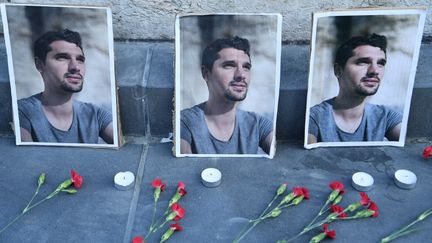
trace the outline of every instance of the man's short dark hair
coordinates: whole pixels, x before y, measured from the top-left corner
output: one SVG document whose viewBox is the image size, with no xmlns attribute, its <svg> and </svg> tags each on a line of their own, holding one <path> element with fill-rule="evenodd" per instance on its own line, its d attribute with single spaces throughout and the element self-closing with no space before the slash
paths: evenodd
<svg viewBox="0 0 432 243">
<path fill-rule="evenodd" d="M 219 56 L 218 52 L 226 48 L 235 48 L 235 49 L 244 51 L 249 57 L 250 59 L 250 47 L 249 42 L 247 39 L 236 36 L 229 38 L 224 38 L 218 39 L 214 41 L 205 48 L 202 54 L 202 56 L 201 65 L 208 69 L 208 70 L 212 70 L 213 65 L 214 61 L 218 59 L 220 57 Z"/>
<path fill-rule="evenodd" d="M 68 29 L 63 29 L 65 30 L 55 31 L 50 31 L 46 32 L 35 41 L 33 46 L 34 54 L 34 58 L 40 59 L 40 60 L 44 62 L 46 57 L 47 53 L 52 50 L 50 46 L 52 42 L 60 40 L 76 44 L 83 52 L 81 38 L 79 33 Z"/>
<path fill-rule="evenodd" d="M 354 55 L 353 51 L 356 47 L 364 45 L 368 45 L 380 48 L 386 55 L 387 40 L 385 36 L 372 33 L 374 34 L 363 36 L 356 36 L 349 39 L 345 42 L 337 49 L 334 63 L 336 63 L 342 67 L 344 67 L 348 59 Z"/>
</svg>

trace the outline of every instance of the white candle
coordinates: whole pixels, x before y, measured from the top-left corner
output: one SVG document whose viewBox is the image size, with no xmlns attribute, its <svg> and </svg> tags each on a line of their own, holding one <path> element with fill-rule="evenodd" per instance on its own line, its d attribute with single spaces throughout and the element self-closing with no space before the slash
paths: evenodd
<svg viewBox="0 0 432 243">
<path fill-rule="evenodd" d="M 202 171 L 201 176 L 202 183 L 207 187 L 216 187 L 220 185 L 222 176 L 221 172 L 218 169 L 214 168 L 207 168 Z"/>
<path fill-rule="evenodd" d="M 361 191 L 368 191 L 373 188 L 374 181 L 373 177 L 369 174 L 364 172 L 357 172 L 352 175 L 352 185 L 356 190 Z"/>
<path fill-rule="evenodd" d="M 115 187 L 120 190 L 128 190 L 132 188 L 134 184 L 135 177 L 133 173 L 129 171 L 125 171 L 127 172 L 120 172 L 115 175 L 114 179 Z"/>
<path fill-rule="evenodd" d="M 397 186 L 403 189 L 412 189 L 415 187 L 417 179 L 416 175 L 412 172 L 408 170 L 402 169 L 401 170 L 397 170 L 394 175 L 394 180 Z"/>
</svg>

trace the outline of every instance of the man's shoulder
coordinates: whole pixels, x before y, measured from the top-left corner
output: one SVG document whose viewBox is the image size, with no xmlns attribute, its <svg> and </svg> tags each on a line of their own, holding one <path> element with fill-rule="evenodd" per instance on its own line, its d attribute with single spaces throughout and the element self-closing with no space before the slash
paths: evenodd
<svg viewBox="0 0 432 243">
<path fill-rule="evenodd" d="M 78 100 L 74 100 L 73 103 L 74 103 L 74 107 L 78 109 L 78 110 L 82 112 L 86 112 L 87 111 L 92 112 L 100 110 L 105 110 L 100 106 L 96 105 L 92 103 L 80 101 Z"/>
<path fill-rule="evenodd" d="M 241 109 L 237 109 L 237 116 L 239 124 L 243 126 L 252 126 L 257 125 L 261 127 L 262 126 L 272 126 L 272 124 L 271 119 L 265 116 L 255 112 L 242 110 Z"/>
<path fill-rule="evenodd" d="M 399 113 L 390 107 L 385 105 L 374 104 L 370 103 L 366 103 L 365 108 L 369 113 L 374 114 L 380 114 L 395 113 Z"/>
<path fill-rule="evenodd" d="M 34 109 L 39 106 L 41 105 L 41 93 L 39 93 L 26 98 L 19 99 L 17 102 L 18 104 L 18 108 L 19 110 L 30 109 Z"/>
<path fill-rule="evenodd" d="M 402 120 L 402 114 L 396 110 L 388 106 L 384 105 L 380 105 L 376 104 L 366 103 L 365 109 L 365 113 L 370 117 L 378 119 L 379 118 L 387 117 L 387 119 L 391 119 Z"/>
<path fill-rule="evenodd" d="M 237 116 L 247 120 L 254 119 L 252 120 L 264 119 L 268 119 L 261 115 L 255 112 L 242 110 L 243 109 L 237 109 Z"/>
<path fill-rule="evenodd" d="M 310 113 L 313 114 L 317 114 L 317 115 L 321 113 L 325 113 L 332 110 L 332 104 L 333 98 L 324 101 L 311 107 L 310 109 Z"/>
<path fill-rule="evenodd" d="M 203 109 L 203 103 L 181 110 L 180 115 L 181 120 L 193 120 L 199 117 L 201 117 L 204 112 Z"/>
</svg>

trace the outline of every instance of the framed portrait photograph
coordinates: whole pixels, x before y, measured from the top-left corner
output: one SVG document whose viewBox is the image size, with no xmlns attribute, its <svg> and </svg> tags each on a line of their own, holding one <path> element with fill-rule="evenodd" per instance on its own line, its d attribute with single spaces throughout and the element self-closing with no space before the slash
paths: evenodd
<svg viewBox="0 0 432 243">
<path fill-rule="evenodd" d="M 175 25 L 175 103 L 174 126 L 174 154 L 178 157 L 190 156 L 205 157 L 265 157 L 270 158 L 274 157 L 276 143 L 275 134 L 279 91 L 280 73 L 281 31 L 282 17 L 278 14 L 235 14 L 197 14 L 177 15 Z"/>
<path fill-rule="evenodd" d="M 411 99 L 426 13 L 425 9 L 420 8 L 388 9 L 369 9 L 342 10 L 313 13 L 313 19 L 307 99 L 304 147 L 309 148 L 335 146 L 381 146 L 385 145 L 404 146 Z"/>
<path fill-rule="evenodd" d="M 17 145 L 83 146 L 94 147 L 118 148 L 120 144 L 116 89 L 114 70 L 113 36 L 111 10 L 104 7 L 90 7 L 46 5 L 4 4 L 1 7 L 5 38 L 11 89 L 14 129 Z"/>
</svg>

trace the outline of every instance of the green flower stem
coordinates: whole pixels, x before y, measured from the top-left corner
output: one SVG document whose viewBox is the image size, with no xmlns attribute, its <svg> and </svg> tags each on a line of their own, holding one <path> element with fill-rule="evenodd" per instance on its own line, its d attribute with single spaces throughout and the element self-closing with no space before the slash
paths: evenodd
<svg viewBox="0 0 432 243">
<path fill-rule="evenodd" d="M 151 233 L 154 227 L 155 219 L 156 212 L 157 200 L 155 200 L 153 206 L 153 214 L 151 224 L 150 226 L 147 234 L 144 238 L 146 239 Z"/>
<path fill-rule="evenodd" d="M 325 223 L 329 223 L 335 220 L 344 219 L 355 219 L 355 217 L 348 217 L 342 218 L 336 217 L 338 218 L 333 218 L 334 216 L 335 215 L 331 214 L 324 219 L 316 223 L 312 223 L 317 220 L 315 219 L 307 226 L 297 235 L 293 237 L 286 241 L 287 242 L 293 241 L 293 240 L 302 235 L 310 231 L 311 230 L 321 226 Z M 348 208 L 347 208 L 342 212 L 337 215 L 337 216 L 348 211 Z M 316 218 L 318 218 L 317 216 Z"/>
<path fill-rule="evenodd" d="M 257 220 L 259 221 L 255 221 L 250 227 L 248 227 L 246 231 L 237 237 L 236 238 L 233 242 L 233 243 L 237 243 L 241 241 L 255 226 L 259 224 L 262 220 Z"/>
<path fill-rule="evenodd" d="M 260 217 L 262 217 L 266 212 L 272 205 L 275 201 L 280 195 L 276 194 L 267 206 L 265 210 L 261 213 Z"/>
<path fill-rule="evenodd" d="M 237 243 L 250 231 L 261 221 L 261 217 L 263 216 L 263 212 L 258 219 L 250 220 L 249 221 L 246 227 L 241 231 L 240 232 L 237 236 L 233 241 L 233 243 Z M 249 226 L 249 223 L 253 223 L 252 226 Z"/>
<path fill-rule="evenodd" d="M 413 232 L 417 230 L 418 229 L 410 229 L 412 226 L 425 219 L 431 214 L 432 214 L 432 208 L 430 208 L 417 217 L 417 219 L 412 222 L 404 227 L 392 233 L 388 236 L 382 239 L 381 242 L 382 243 L 389 242 L 395 239 L 405 235 Z"/>
<path fill-rule="evenodd" d="M 170 213 L 170 209 L 168 208 L 160 218 L 158 218 L 152 226 L 154 226 L 151 228 L 155 228 L 157 224 L 158 225 L 161 224 L 162 220 L 165 220 L 166 216 Z"/>
<path fill-rule="evenodd" d="M 22 212 L 24 213 L 27 212 L 30 205 L 33 201 L 37 195 L 42 184 L 38 184 L 38 185 L 34 194 L 31 199 L 23 210 Z"/>
<path fill-rule="evenodd" d="M 29 211 L 35 207 L 39 205 L 45 201 L 48 200 L 58 193 L 57 189 L 56 191 L 55 191 L 45 198 L 34 204 L 30 206 L 29 205 L 31 204 L 28 204 L 24 210 L 23 210 L 21 214 L 20 214 L 16 217 L 13 220 L 0 230 L 0 234 L 4 231 L 11 225 L 16 221 L 22 216 Z M 35 198 L 33 197 L 31 201 Z"/>
<path fill-rule="evenodd" d="M 269 208 L 271 207 L 274 202 L 279 196 L 280 195 L 275 195 L 268 205 L 267 206 L 259 216 L 258 218 L 251 220 L 249 220 L 249 222 L 253 222 L 258 220 L 264 216 Z"/>
<path fill-rule="evenodd" d="M 245 235 L 246 235 L 258 224 L 264 219 L 266 213 L 270 215 L 271 211 L 267 213 L 267 212 L 271 206 L 272 206 L 275 201 L 280 195 L 278 194 L 276 194 L 273 198 L 268 204 L 267 206 L 262 212 L 259 216 L 258 218 L 251 220 L 250 219 L 248 223 L 253 223 L 252 225 L 248 227 L 241 231 L 241 233 L 234 239 L 233 243 L 236 243 L 243 239 Z"/>
<path fill-rule="evenodd" d="M 294 240 L 300 236 L 316 228 L 321 226 L 325 223 L 328 223 L 332 221 L 328 218 L 325 219 L 313 224 L 306 227 L 298 234 L 295 236 L 287 240 L 286 242 L 290 242 Z"/>
<path fill-rule="evenodd" d="M 167 209 L 162 216 L 153 223 L 153 219 L 152 222 L 152 223 L 147 234 L 144 238 L 146 239 L 150 234 L 155 232 L 163 226 L 168 222 L 170 221 L 168 220 L 167 222 L 166 219 L 163 223 L 159 223 L 166 218 L 166 217 L 170 212 L 170 208 L 167 208 Z M 155 207 L 156 209 L 156 206 Z"/>
<path fill-rule="evenodd" d="M 407 230 L 406 230 L 402 232 L 396 233 L 398 234 L 393 234 L 384 238 L 379 242 L 383 243 L 386 243 L 394 240 L 398 238 L 406 235 L 419 230 L 420 229 L 409 229 Z"/>
<path fill-rule="evenodd" d="M 277 209 L 281 210 L 290 206 L 295 205 L 292 203 L 284 205 L 280 206 L 282 205 L 280 204 L 271 210 L 271 211 L 264 215 L 264 213 L 261 214 L 259 218 L 253 220 L 249 220 L 250 223 L 266 219 L 270 217 L 271 217 L 272 212 Z M 264 211 L 265 212 L 267 209 Z"/>
<path fill-rule="evenodd" d="M 325 208 L 329 205 L 329 203 L 332 201 L 328 200 L 326 202 L 320 210 L 318 215 L 322 215 L 324 212 L 328 211 L 329 208 Z"/>
<path fill-rule="evenodd" d="M 154 227 L 152 232 L 150 233 L 154 233 L 161 228 L 167 223 L 171 220 L 165 220 L 163 223 L 156 227 Z"/>
<path fill-rule="evenodd" d="M 24 212 L 20 214 L 16 217 L 9 223 L 4 227 L 0 230 L 0 235 L 10 226 L 22 216 L 24 215 Z"/>
<path fill-rule="evenodd" d="M 321 215 L 329 210 L 329 208 L 326 208 L 331 201 L 329 200 L 326 201 L 326 202 L 320 210 L 319 212 L 314 218 L 306 227 L 310 227 Z"/>
<path fill-rule="evenodd" d="M 291 204 L 287 204 L 280 207 L 277 207 L 281 209 L 286 208 L 290 206 L 294 205 L 294 203 L 289 203 Z"/>
</svg>

